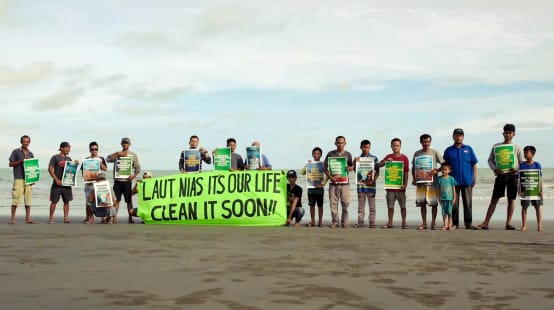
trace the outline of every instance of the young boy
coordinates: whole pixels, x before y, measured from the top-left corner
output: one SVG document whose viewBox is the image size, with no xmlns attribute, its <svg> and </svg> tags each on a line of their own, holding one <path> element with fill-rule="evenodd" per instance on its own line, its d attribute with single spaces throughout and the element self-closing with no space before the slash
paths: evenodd
<svg viewBox="0 0 554 310">
<path fill-rule="evenodd" d="M 364 227 L 365 207 L 366 198 L 369 206 L 369 215 L 368 219 L 370 228 L 376 228 L 375 219 L 376 214 L 375 209 L 376 181 L 379 175 L 379 164 L 378 158 L 370 153 L 371 144 L 369 140 L 361 140 L 360 148 L 361 150 L 361 155 L 355 158 L 353 162 L 354 167 L 356 167 L 356 162 L 360 161 L 360 158 L 365 157 L 369 158 L 373 163 L 374 171 L 369 173 L 364 181 L 357 182 L 358 210 L 358 222 L 352 226 L 355 228 Z M 358 178 L 363 178 L 363 176 L 356 177 Z"/>
<path fill-rule="evenodd" d="M 441 206 L 442 213 L 443 219 L 443 225 L 442 230 L 452 230 L 456 228 L 452 224 L 452 207 L 456 200 L 456 195 L 455 186 L 457 185 L 456 181 L 453 177 L 449 175 L 451 168 L 448 163 L 443 163 L 441 167 L 441 177 L 436 178 L 435 185 L 438 189 L 439 199 Z"/>
<path fill-rule="evenodd" d="M 507 194 L 507 216 L 505 230 L 515 230 L 515 227 L 511 225 L 511 221 L 514 209 L 514 202 L 517 196 L 517 168 L 519 167 L 519 163 L 525 161 L 521 147 L 517 144 L 513 144 L 514 157 L 516 164 L 516 169 L 512 169 L 509 171 L 503 171 L 499 169 L 496 164 L 495 153 L 495 147 L 499 145 L 508 144 L 512 144 L 512 140 L 515 135 L 515 125 L 511 124 L 506 124 L 503 128 L 503 142 L 494 144 L 489 155 L 488 162 L 489 166 L 494 172 L 496 176 L 492 196 L 484 221 L 480 224 L 472 228 L 475 229 L 488 229 L 490 220 L 494 212 L 499 199 L 503 197 Z"/>
<path fill-rule="evenodd" d="M 311 227 L 315 226 L 315 207 L 317 204 L 318 210 L 318 227 L 322 227 L 323 204 L 324 196 L 324 187 L 328 180 L 327 176 L 324 173 L 324 178 L 322 183 L 317 185 L 316 188 L 308 188 L 308 202 L 310 207 L 310 211 L 311 221 L 307 226 Z M 313 162 L 320 162 L 322 154 L 322 149 L 319 147 L 314 147 L 312 151 Z M 306 167 L 305 165 L 301 171 L 302 176 L 307 174 Z"/>
<path fill-rule="evenodd" d="M 422 224 L 418 226 L 418 230 L 427 229 L 426 213 L 427 215 L 426 204 L 432 208 L 432 218 L 431 229 L 436 229 L 436 219 L 438 202 L 437 195 L 437 190 L 432 181 L 425 183 L 417 183 L 416 172 L 416 158 L 419 159 L 423 156 L 431 156 L 431 161 L 430 170 L 423 173 L 425 177 L 433 179 L 438 171 L 437 164 L 442 164 L 444 161 L 442 155 L 435 150 L 430 148 L 432 137 L 428 134 L 424 134 L 420 136 L 420 143 L 423 148 L 415 152 L 412 161 L 412 175 L 413 179 L 412 184 L 417 185 L 416 192 L 416 206 L 421 208 L 420 209 L 422 220 Z"/>
<path fill-rule="evenodd" d="M 519 164 L 519 171 L 529 170 L 534 169 L 539 170 L 539 194 L 540 200 L 521 200 L 522 212 L 522 226 L 520 230 L 522 232 L 526 230 L 527 209 L 529 205 L 533 205 L 535 207 L 537 220 L 537 229 L 540 233 L 543 231 L 542 222 L 541 206 L 543 199 L 542 176 L 542 166 L 537 162 L 533 159 L 537 149 L 533 146 L 526 146 L 523 150 L 526 161 Z M 519 193 L 521 198 L 523 195 L 522 188 L 520 183 Z"/>
<path fill-rule="evenodd" d="M 288 182 L 287 187 L 287 215 L 288 215 L 286 223 L 288 227 L 291 223 L 293 216 L 295 220 L 295 227 L 300 227 L 300 222 L 304 214 L 304 211 L 301 204 L 302 192 L 302 188 L 296 184 L 297 176 L 296 171 L 290 169 L 287 173 L 287 178 Z"/>
<path fill-rule="evenodd" d="M 408 226 L 406 223 L 406 196 L 405 192 L 407 187 L 409 168 L 409 160 L 407 156 L 401 153 L 401 141 L 398 137 L 391 140 L 391 149 L 393 153 L 386 155 L 384 159 L 379 163 L 379 167 L 384 167 L 387 161 L 396 161 L 403 162 L 403 181 L 401 189 L 386 189 L 386 196 L 388 215 L 388 220 L 387 224 L 383 225 L 382 228 L 393 228 L 394 205 L 397 200 L 400 207 L 402 222 L 402 228 L 407 230 Z"/>
</svg>

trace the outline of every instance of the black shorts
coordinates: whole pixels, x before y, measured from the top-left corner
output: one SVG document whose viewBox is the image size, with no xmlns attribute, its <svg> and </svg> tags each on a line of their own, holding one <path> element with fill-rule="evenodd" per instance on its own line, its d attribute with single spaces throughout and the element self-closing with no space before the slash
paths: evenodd
<svg viewBox="0 0 554 310">
<path fill-rule="evenodd" d="M 61 199 L 62 197 L 64 203 L 68 203 L 69 201 L 73 200 L 72 192 L 72 188 L 68 186 L 64 186 L 52 185 L 50 192 L 50 202 L 55 203 L 59 202 L 61 196 Z"/>
<path fill-rule="evenodd" d="M 505 196 L 505 191 L 507 194 L 507 198 L 510 200 L 515 200 L 517 196 L 517 191 L 518 193 L 517 186 L 518 182 L 517 175 L 513 174 L 501 175 L 496 176 L 493 190 L 492 199 L 497 199 L 501 198 Z"/>
<path fill-rule="evenodd" d="M 130 203 L 132 200 L 131 201 L 132 182 L 121 182 L 115 181 L 114 184 L 113 188 L 117 202 L 121 202 L 122 194 L 124 198 L 126 203 Z"/>
<path fill-rule="evenodd" d="M 308 205 L 312 207 L 317 205 L 319 208 L 323 207 L 323 203 L 324 195 L 322 194 L 314 194 L 308 193 Z"/>
</svg>

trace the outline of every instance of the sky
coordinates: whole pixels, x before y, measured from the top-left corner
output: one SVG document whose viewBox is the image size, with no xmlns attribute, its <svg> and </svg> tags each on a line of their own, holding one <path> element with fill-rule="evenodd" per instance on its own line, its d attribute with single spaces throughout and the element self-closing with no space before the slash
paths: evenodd
<svg viewBox="0 0 554 310">
<path fill-rule="evenodd" d="M 79 160 L 88 155 L 88 142 L 97 141 L 104 156 L 120 149 L 120 138 L 129 136 L 144 170 L 178 170 L 179 153 L 187 147 L 190 135 L 199 135 L 201 145 L 211 150 L 224 146 L 228 137 L 237 138 L 237 151 L 244 156 L 246 146 L 257 140 L 276 169 L 300 168 L 311 155 L 312 148 L 319 145 L 326 153 L 334 148 L 336 135 L 346 136 L 346 149 L 357 156 L 361 139 L 369 139 L 372 144 L 371 152 L 380 158 L 390 152 L 390 140 L 395 137 L 402 139 L 402 150 L 410 159 L 419 146 L 419 135 L 427 133 L 433 137 L 432 147 L 441 152 L 452 143 L 452 130 L 460 126 L 465 132 L 465 142 L 474 148 L 481 168 L 485 168 L 492 144 L 502 141 L 502 128 L 505 123 L 516 124 L 515 144 L 537 146 L 536 160 L 546 167 L 554 167 L 554 1 L 310 1 L 185 1 L 181 0 L 57 1 L 0 0 L 0 153 L 8 158 L 12 150 L 20 146 L 19 137 L 26 134 L 32 137 L 30 148 L 44 168 L 63 140 L 72 144 L 70 156 Z"/>
</svg>

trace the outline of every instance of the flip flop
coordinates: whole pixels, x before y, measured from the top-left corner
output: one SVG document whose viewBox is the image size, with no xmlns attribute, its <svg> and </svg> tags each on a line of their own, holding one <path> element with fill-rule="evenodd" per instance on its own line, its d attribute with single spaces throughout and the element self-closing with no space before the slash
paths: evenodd
<svg viewBox="0 0 554 310">
<path fill-rule="evenodd" d="M 72 222 L 68 220 L 63 222 L 66 224 L 70 224 Z"/>
<path fill-rule="evenodd" d="M 14 221 L 10 221 L 10 222 L 7 223 L 9 224 L 15 224 L 15 222 Z"/>
<path fill-rule="evenodd" d="M 50 224 L 54 224 L 54 221 L 49 221 L 46 223 Z"/>
<path fill-rule="evenodd" d="M 506 225 L 505 229 L 508 230 L 516 230 L 516 228 L 514 226 L 510 225 Z"/>
<path fill-rule="evenodd" d="M 419 230 L 427 230 L 428 229 L 427 226 L 425 226 L 421 225 L 416 228 Z"/>
<path fill-rule="evenodd" d="M 476 226 L 471 226 L 473 230 L 487 230 L 489 229 L 488 226 L 484 226 L 478 225 Z"/>
<path fill-rule="evenodd" d="M 27 221 L 24 223 L 29 224 L 38 224 L 39 222 L 31 220 L 32 221 Z"/>
</svg>

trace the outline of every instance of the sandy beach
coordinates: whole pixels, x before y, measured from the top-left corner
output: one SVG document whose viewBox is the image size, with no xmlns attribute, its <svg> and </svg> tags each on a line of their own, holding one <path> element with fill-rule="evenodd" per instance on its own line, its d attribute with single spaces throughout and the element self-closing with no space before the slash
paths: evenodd
<svg viewBox="0 0 554 310">
<path fill-rule="evenodd" d="M 347 229 L 275 227 L 271 228 L 231 227 L 128 225 L 43 224 L 45 219 L 40 217 L 41 225 L 0 224 L 1 242 L 0 275 L 3 285 L 0 295 L 2 308 L 81 309 L 101 308 L 106 309 L 273 309 L 285 307 L 289 309 L 415 309 L 426 308 L 449 309 L 552 309 L 554 305 L 554 221 L 545 222 L 545 233 L 537 232 L 533 221 L 525 233 L 504 230 L 502 223 L 496 221 L 489 231 L 457 230 L 449 232 L 408 229 Z"/>
</svg>

